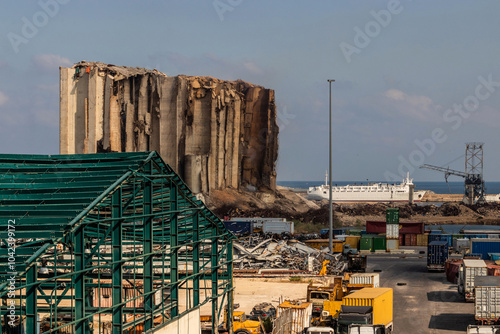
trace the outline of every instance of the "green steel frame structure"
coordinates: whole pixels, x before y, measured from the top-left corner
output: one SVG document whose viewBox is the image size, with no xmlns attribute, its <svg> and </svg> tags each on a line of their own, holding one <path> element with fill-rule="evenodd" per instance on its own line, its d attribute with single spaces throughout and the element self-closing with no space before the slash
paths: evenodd
<svg viewBox="0 0 500 334">
<path fill-rule="evenodd" d="M 2 333 L 10 326 L 22 324 L 28 333 L 36 333 L 39 325 L 42 333 L 151 333 L 206 303 L 210 303 L 214 328 L 223 319 L 225 310 L 229 312 L 228 319 L 232 319 L 232 234 L 225 229 L 221 221 L 197 199 L 174 171 L 154 152 L 138 152 L 55 156 L 29 155 L 0 155 L 0 285 Z"/>
</svg>

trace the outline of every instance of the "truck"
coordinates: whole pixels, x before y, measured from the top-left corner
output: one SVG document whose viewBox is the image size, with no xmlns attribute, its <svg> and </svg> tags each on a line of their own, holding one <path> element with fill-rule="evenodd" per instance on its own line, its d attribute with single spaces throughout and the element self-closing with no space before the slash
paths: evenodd
<svg viewBox="0 0 500 334">
<path fill-rule="evenodd" d="M 445 263 L 448 257 L 449 250 L 447 241 L 433 241 L 428 244 L 427 261 L 427 267 L 428 271 L 445 271 Z"/>
<path fill-rule="evenodd" d="M 500 325 L 500 276 L 480 276 L 475 278 L 475 319 L 476 325 Z"/>
<path fill-rule="evenodd" d="M 457 289 L 459 294 L 463 295 L 466 302 L 474 302 L 474 286 L 475 277 L 480 276 L 487 276 L 487 266 L 484 260 L 478 260 L 464 259 L 462 264 L 459 270 L 458 275 Z"/>
<path fill-rule="evenodd" d="M 376 333 L 391 333 L 393 330 L 393 288 L 364 288 L 343 297 L 341 310 L 337 320 L 337 328 L 336 333 L 341 334 L 356 333 L 355 330 L 361 330 L 360 328 L 352 325 L 364 325 L 362 330 L 369 329 L 374 331 L 376 327 L 382 330 Z"/>
<path fill-rule="evenodd" d="M 323 305 L 324 301 L 330 301 L 341 300 L 344 294 L 343 283 L 343 276 L 336 276 L 332 278 L 334 282 L 327 285 L 315 285 L 310 283 L 307 288 L 307 302 L 312 303 L 312 312 L 313 316 L 318 317 L 321 313 L 323 309 Z"/>
</svg>

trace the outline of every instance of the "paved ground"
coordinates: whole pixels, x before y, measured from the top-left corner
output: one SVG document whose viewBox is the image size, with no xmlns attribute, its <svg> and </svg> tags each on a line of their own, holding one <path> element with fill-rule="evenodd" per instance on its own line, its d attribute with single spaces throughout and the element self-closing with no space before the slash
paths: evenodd
<svg viewBox="0 0 500 334">
<path fill-rule="evenodd" d="M 428 273 L 426 267 L 426 254 L 417 254 L 421 251 L 425 251 L 425 247 L 418 247 L 416 255 L 369 255 L 367 272 L 372 272 L 380 269 L 380 284 L 384 287 L 392 287 L 394 291 L 394 332 L 398 334 L 433 333 L 445 333 L 449 334 L 460 333 L 465 333 L 467 326 L 474 323 L 474 303 L 465 303 L 457 291 L 456 285 L 447 282 L 444 273 Z M 401 283 L 406 285 L 397 285 Z"/>
</svg>

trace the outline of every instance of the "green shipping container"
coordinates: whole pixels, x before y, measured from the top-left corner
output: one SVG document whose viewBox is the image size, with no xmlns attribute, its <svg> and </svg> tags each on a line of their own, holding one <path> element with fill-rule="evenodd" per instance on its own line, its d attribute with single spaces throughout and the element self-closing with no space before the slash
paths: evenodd
<svg viewBox="0 0 500 334">
<path fill-rule="evenodd" d="M 364 251 L 368 251 L 373 252 L 374 250 L 374 239 L 373 235 L 363 235 L 360 240 L 360 250 Z"/>
<path fill-rule="evenodd" d="M 374 251 L 379 250 L 386 250 L 386 237 L 384 236 L 377 236 L 373 238 L 373 247 Z"/>
<path fill-rule="evenodd" d="M 389 224 L 399 224 L 399 208 L 387 208 L 386 213 L 386 223 Z"/>
<path fill-rule="evenodd" d="M 348 229 L 348 234 L 351 235 L 359 235 L 357 236 L 361 235 L 361 231 L 363 230 L 355 229 L 350 229 L 349 231 Z"/>
</svg>

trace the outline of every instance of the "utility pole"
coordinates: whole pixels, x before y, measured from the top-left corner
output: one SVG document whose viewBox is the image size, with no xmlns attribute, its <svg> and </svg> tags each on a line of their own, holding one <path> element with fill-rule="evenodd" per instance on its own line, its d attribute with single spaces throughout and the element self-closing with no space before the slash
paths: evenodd
<svg viewBox="0 0 500 334">
<path fill-rule="evenodd" d="M 332 194 L 332 82 L 336 81 L 332 79 L 328 79 L 329 85 L 329 245 L 330 253 L 333 254 L 333 215 Z"/>
</svg>

